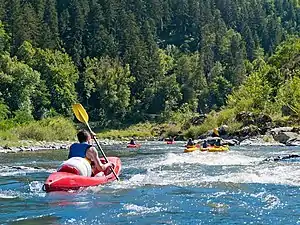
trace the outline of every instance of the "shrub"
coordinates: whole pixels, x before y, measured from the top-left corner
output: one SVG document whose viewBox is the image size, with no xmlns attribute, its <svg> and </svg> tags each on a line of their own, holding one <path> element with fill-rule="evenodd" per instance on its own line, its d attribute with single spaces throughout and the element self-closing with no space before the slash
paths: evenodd
<svg viewBox="0 0 300 225">
<path fill-rule="evenodd" d="M 173 125 L 169 125 L 169 126 L 166 130 L 165 135 L 164 133 L 164 137 L 173 137 L 178 136 L 178 135 L 181 131 L 181 130 L 180 126 Z"/>
<path fill-rule="evenodd" d="M 39 121 L 34 121 L 14 129 L 13 130 L 21 140 L 28 140 L 28 139 L 40 141 L 44 141 L 65 140 L 73 140 L 76 134 L 76 130 L 73 124 L 70 120 L 60 117 L 57 117 L 53 118 L 49 118 Z"/>
<path fill-rule="evenodd" d="M 2 144 L 2 141 L 18 141 L 18 138 L 16 134 L 12 132 L 8 131 L 1 131 L 0 129 L 0 139 Z"/>
<path fill-rule="evenodd" d="M 118 139 L 124 138 L 139 137 L 149 137 L 153 136 L 153 132 L 152 131 L 153 125 L 152 125 L 149 123 L 145 123 L 143 124 L 139 124 L 131 126 L 125 129 L 119 130 L 104 130 L 97 134 L 97 135 L 99 138 Z"/>
</svg>

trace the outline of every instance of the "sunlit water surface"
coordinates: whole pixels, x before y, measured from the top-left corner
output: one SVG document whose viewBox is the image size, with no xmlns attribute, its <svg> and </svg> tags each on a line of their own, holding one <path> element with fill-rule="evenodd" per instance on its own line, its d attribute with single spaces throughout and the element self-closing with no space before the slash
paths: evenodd
<svg viewBox="0 0 300 225">
<path fill-rule="evenodd" d="M 262 162 L 267 157 L 292 153 L 300 153 L 300 148 L 280 147 L 232 147 L 230 151 L 225 153 L 209 153 L 205 152 L 183 153 L 183 143 L 168 145 L 162 142 L 145 142 L 140 149 L 127 149 L 123 146 L 105 146 L 104 150 L 111 156 L 120 156 L 123 165 L 122 170 L 121 181 L 101 186 L 88 188 L 77 193 L 55 193 L 47 194 L 42 191 L 43 182 L 67 156 L 67 150 L 36 152 L 0 154 L 0 224 L 49 224 L 53 225 L 68 224 L 173 224 L 279 224 L 289 225 L 300 224 L 300 159 L 286 160 L 275 162 Z"/>
</svg>

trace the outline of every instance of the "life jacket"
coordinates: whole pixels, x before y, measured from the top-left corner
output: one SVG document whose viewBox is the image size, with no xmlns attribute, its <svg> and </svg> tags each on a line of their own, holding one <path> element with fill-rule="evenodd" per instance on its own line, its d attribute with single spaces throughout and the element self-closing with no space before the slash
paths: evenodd
<svg viewBox="0 0 300 225">
<path fill-rule="evenodd" d="M 86 158 L 86 151 L 93 145 L 89 145 L 88 143 L 75 143 L 71 145 L 69 153 L 68 158 L 69 159 L 73 157 L 77 157 Z"/>
</svg>

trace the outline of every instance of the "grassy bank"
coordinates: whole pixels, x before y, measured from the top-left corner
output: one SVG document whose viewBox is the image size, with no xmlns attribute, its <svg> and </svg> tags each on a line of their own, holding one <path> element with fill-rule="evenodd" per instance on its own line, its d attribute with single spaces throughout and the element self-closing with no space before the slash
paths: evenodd
<svg viewBox="0 0 300 225">
<path fill-rule="evenodd" d="M 18 123 L 13 120 L 5 120 L 1 121 L 0 128 L 0 141 L 2 146 L 8 145 L 9 146 L 24 145 L 23 140 L 29 140 L 38 142 L 39 141 L 64 141 L 75 140 L 76 134 L 76 129 L 72 121 L 62 117 L 55 117 L 53 118 L 49 118 L 38 121 L 29 121 L 22 123 Z"/>
</svg>

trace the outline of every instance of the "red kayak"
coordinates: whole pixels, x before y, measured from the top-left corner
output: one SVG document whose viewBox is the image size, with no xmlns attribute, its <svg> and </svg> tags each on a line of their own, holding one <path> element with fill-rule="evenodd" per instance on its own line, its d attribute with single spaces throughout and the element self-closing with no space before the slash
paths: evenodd
<svg viewBox="0 0 300 225">
<path fill-rule="evenodd" d="M 141 144 L 129 144 L 128 143 L 127 148 L 137 148 L 141 147 Z"/>
<path fill-rule="evenodd" d="M 174 144 L 176 142 L 174 141 L 168 141 L 165 143 L 170 144 Z"/>
<path fill-rule="evenodd" d="M 44 185 L 44 189 L 46 192 L 59 191 L 77 190 L 81 187 L 97 186 L 103 184 L 116 180 L 116 178 L 109 168 L 104 173 L 102 176 L 94 177 L 90 177 L 78 175 L 76 171 L 76 169 L 70 168 L 71 169 L 67 172 L 55 172 L 51 174 L 45 182 Z M 117 157 L 108 157 L 109 162 L 113 163 L 115 167 L 114 168 L 115 173 L 119 176 L 119 175 L 121 171 L 121 162 L 119 158 Z M 104 157 L 103 159 L 102 157 L 100 162 L 105 163 Z"/>
</svg>

